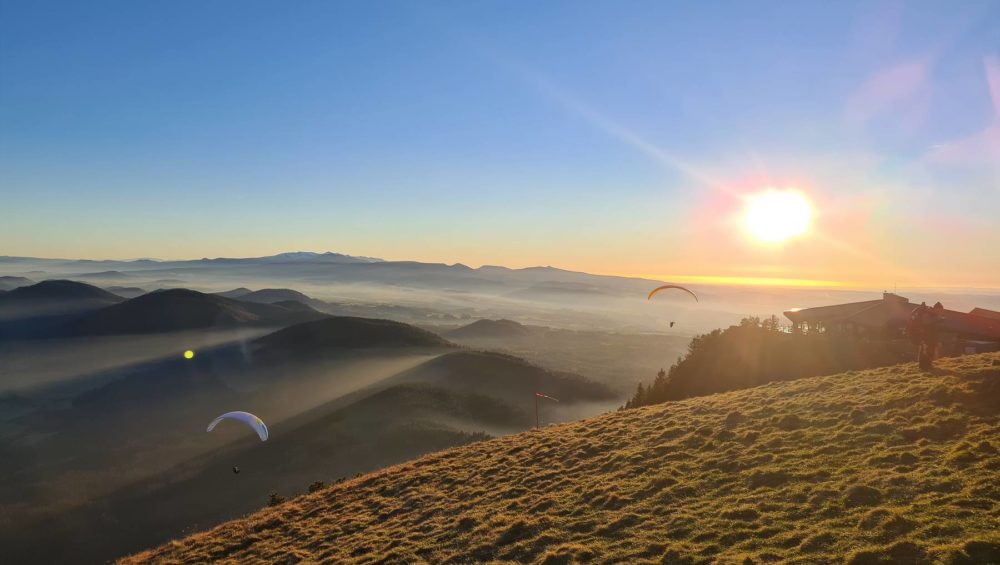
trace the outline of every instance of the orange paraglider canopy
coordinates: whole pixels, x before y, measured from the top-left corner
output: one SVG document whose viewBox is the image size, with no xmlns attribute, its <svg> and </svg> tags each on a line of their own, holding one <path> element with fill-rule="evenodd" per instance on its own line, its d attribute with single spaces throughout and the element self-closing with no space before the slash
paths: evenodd
<svg viewBox="0 0 1000 565">
<path fill-rule="evenodd" d="M 676 285 L 663 285 L 652 290 L 648 295 L 647 300 L 651 299 L 654 295 L 663 290 L 670 289 L 676 289 L 681 290 L 690 294 L 696 301 L 699 301 L 697 296 L 690 290 L 682 286 Z"/>
</svg>

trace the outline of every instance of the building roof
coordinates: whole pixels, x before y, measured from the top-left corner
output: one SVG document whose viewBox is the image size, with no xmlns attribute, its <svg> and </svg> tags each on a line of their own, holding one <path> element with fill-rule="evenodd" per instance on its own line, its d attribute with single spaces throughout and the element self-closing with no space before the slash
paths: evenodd
<svg viewBox="0 0 1000 565">
<path fill-rule="evenodd" d="M 978 308 L 973 308 L 970 312 L 970 314 L 979 316 L 989 318 L 1000 320 L 1000 312 L 976 307 Z"/>
<path fill-rule="evenodd" d="M 888 325 L 901 325 L 907 322 L 917 305 L 905 298 L 891 293 L 884 293 L 882 300 L 876 300 L 804 309 L 794 309 L 783 313 L 794 323 L 807 323 L 822 322 L 826 325 L 841 323 L 851 323 L 868 328 L 882 328 Z M 1000 340 L 1000 312 L 977 308 L 968 313 L 945 309 L 938 302 L 932 310 L 941 318 L 940 330 L 965 336 L 995 340 Z"/>
<path fill-rule="evenodd" d="M 861 326 L 872 327 L 883 327 L 891 323 L 898 326 L 905 324 L 911 317 L 913 310 L 919 306 L 906 300 L 883 300 L 877 302 L 874 306 L 858 312 L 844 320 Z"/>
<path fill-rule="evenodd" d="M 801 309 L 797 308 L 784 312 L 784 315 L 794 322 L 830 321 L 844 319 L 872 307 L 883 303 L 883 299 L 867 301 Z"/>
<path fill-rule="evenodd" d="M 945 309 L 937 313 L 942 319 L 942 323 L 941 330 L 968 335 L 987 337 L 994 339 L 1000 339 L 1000 318 L 992 318 L 970 313 L 964 313 Z"/>
</svg>

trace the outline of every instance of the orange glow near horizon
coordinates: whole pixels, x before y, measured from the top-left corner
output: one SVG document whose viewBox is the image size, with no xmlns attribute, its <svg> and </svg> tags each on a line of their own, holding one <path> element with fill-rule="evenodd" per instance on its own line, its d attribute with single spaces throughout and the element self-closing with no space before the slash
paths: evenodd
<svg viewBox="0 0 1000 565">
<path fill-rule="evenodd" d="M 862 286 L 866 285 L 840 281 L 774 277 L 727 276 L 707 275 L 680 275 L 658 274 L 643 274 L 639 275 L 625 275 L 662 281 L 668 281 L 680 283 L 734 286 L 763 286 L 786 287 L 822 288 L 836 288 Z"/>
</svg>

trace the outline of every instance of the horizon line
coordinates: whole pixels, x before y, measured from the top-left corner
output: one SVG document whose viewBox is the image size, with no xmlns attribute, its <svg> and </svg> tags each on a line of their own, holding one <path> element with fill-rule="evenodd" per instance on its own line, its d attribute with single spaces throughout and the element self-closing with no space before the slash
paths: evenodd
<svg viewBox="0 0 1000 565">
<path fill-rule="evenodd" d="M 82 257 L 44 257 L 25 255 L 0 255 L 0 258 L 31 259 L 54 261 L 129 262 L 146 261 L 161 262 L 227 259 L 254 259 L 301 253 L 310 253 L 318 256 L 330 254 L 382 262 L 410 262 L 451 266 L 461 265 L 476 269 L 484 267 L 502 267 L 514 270 L 538 268 L 549 268 L 594 275 L 647 280 L 655 282 L 667 282 L 719 286 L 742 286 L 788 288 L 804 288 L 890 292 L 887 286 L 871 282 L 785 277 L 768 277 L 702 274 L 687 275 L 592 271 L 541 264 L 514 267 L 493 263 L 483 263 L 474 268 L 466 262 L 424 261 L 413 259 L 387 259 L 372 255 L 362 255 L 333 251 L 305 251 L 299 250 L 241 257 L 235 256 L 172 258 L 165 259 L 148 257 L 128 258 L 103 258 L 97 259 Z M 903 291 L 919 291 L 923 289 L 952 290 L 979 290 L 993 293 L 1000 291 L 1000 285 L 983 283 L 933 283 L 917 285 L 894 283 L 892 292 Z"/>
</svg>

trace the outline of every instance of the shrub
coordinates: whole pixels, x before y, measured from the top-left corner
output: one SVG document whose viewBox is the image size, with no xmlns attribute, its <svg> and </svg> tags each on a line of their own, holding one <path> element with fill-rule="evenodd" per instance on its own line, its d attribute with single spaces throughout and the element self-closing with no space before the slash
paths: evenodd
<svg viewBox="0 0 1000 565">
<path fill-rule="evenodd" d="M 917 523 L 901 516 L 896 515 L 881 525 L 880 532 L 885 538 L 892 539 L 904 535 L 912 531 L 917 527 Z"/>
<path fill-rule="evenodd" d="M 891 512 L 883 508 L 877 508 L 869 511 L 862 516 L 859 521 L 857 527 L 862 530 L 871 530 L 888 521 L 893 515 Z"/>
<path fill-rule="evenodd" d="M 878 489 L 865 485 L 854 485 L 847 490 L 844 499 L 845 506 L 849 507 L 872 506 L 876 505 L 882 501 L 882 493 Z"/>
</svg>

